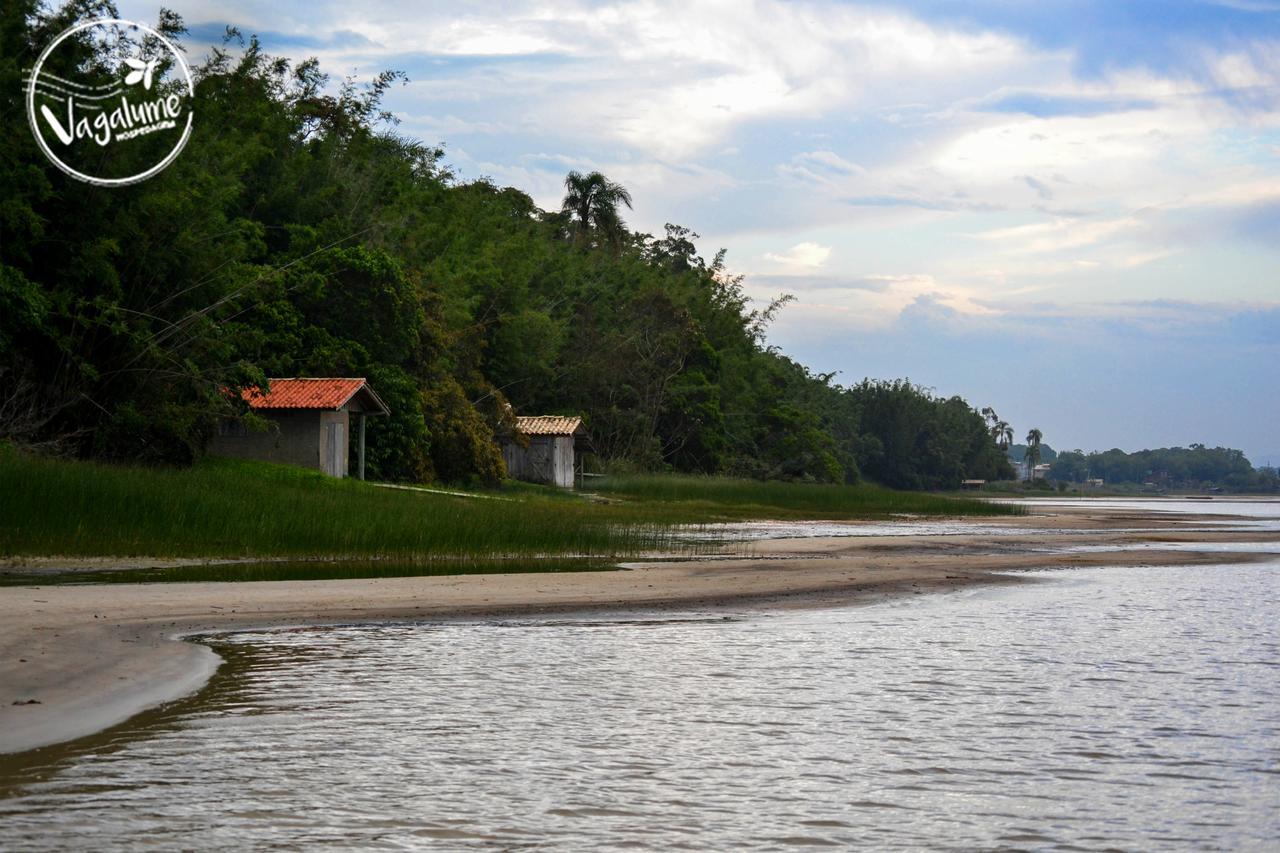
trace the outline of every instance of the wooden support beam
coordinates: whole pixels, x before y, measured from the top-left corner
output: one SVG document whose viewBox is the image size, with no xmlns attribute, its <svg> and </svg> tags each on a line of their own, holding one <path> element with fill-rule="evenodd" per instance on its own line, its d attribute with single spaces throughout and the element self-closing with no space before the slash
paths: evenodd
<svg viewBox="0 0 1280 853">
<path fill-rule="evenodd" d="M 366 432 L 366 414 L 362 412 L 358 414 L 359 439 L 358 446 L 358 477 L 361 481 L 365 480 L 365 463 L 366 459 L 365 454 Z"/>
</svg>

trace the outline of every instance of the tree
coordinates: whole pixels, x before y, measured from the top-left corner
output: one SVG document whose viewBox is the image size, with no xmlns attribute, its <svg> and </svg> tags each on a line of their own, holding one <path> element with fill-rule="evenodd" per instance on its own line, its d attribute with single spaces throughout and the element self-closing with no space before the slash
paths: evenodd
<svg viewBox="0 0 1280 853">
<path fill-rule="evenodd" d="M 576 171 L 570 171 L 565 180 L 566 195 L 562 205 L 562 212 L 572 218 L 574 241 L 580 245 L 589 245 L 594 232 L 617 251 L 621 248 L 622 239 L 626 231 L 624 222 L 619 213 L 620 204 L 632 209 L 631 196 L 625 188 L 597 171 L 584 175 Z"/>
<path fill-rule="evenodd" d="M 995 427 L 997 445 L 1000 447 L 1001 451 L 1007 453 L 1013 442 L 1014 436 L 1014 431 L 1009 423 L 1002 420 Z"/>
<path fill-rule="evenodd" d="M 519 189 L 453 179 L 440 149 L 397 135 L 379 101 L 397 74 L 331 85 L 314 58 L 295 64 L 266 55 L 258 41 L 232 34 L 195 72 L 198 120 L 183 154 L 155 178 L 119 191 L 104 191 L 66 177 L 43 156 L 23 121 L 0 124 L 0 184 L 8 193 L 0 210 L 0 440 L 108 459 L 188 465 L 201 453 L 223 416 L 249 416 L 230 389 L 260 385 L 270 376 L 366 376 L 392 411 L 368 424 L 368 476 L 401 481 L 493 482 L 505 473 L 495 438 L 511 433 L 513 412 L 582 415 L 599 459 L 637 468 L 837 483 L 855 483 L 863 471 L 881 483 L 909 488 L 956 488 L 964 478 L 1006 479 L 1014 476 L 992 432 L 997 416 L 901 381 L 842 387 L 768 345 L 765 329 L 790 296 L 756 307 L 719 252 L 703 259 L 693 230 L 669 223 L 662 237 L 630 233 L 620 215 L 631 194 L 598 172 L 568 174 L 563 208 L 545 212 Z M 84 17 L 115 16 L 110 0 L 78 0 L 55 12 L 32 0 L 0 5 L 0 110 L 21 116 L 25 66 L 62 30 Z M 116 77 L 118 61 L 88 42 L 74 60 Z M 1207 450 L 1193 450 L 1195 466 L 1179 477 L 1208 479 Z M 165 12 L 158 31 L 180 41 L 182 22 Z M 115 145 L 104 156 L 135 156 Z"/>
<path fill-rule="evenodd" d="M 1039 464 L 1041 454 L 1040 447 L 1043 437 L 1042 431 L 1037 428 L 1032 428 L 1026 436 L 1027 448 L 1026 458 L 1027 462 L 1028 481 L 1034 481 L 1035 467 Z"/>
</svg>

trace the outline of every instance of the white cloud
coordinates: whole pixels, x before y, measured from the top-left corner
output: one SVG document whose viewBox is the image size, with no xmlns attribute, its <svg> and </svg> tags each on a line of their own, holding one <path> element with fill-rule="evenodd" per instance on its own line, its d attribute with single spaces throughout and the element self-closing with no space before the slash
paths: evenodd
<svg viewBox="0 0 1280 853">
<path fill-rule="evenodd" d="M 784 253 L 765 253 L 764 258 L 769 261 L 788 267 L 795 268 L 812 269 L 820 267 L 826 262 L 832 251 L 831 247 L 819 245 L 813 242 L 802 242 L 793 246 Z"/>
<path fill-rule="evenodd" d="M 246 31 L 285 33 L 323 47 L 286 49 L 296 57 L 315 54 L 334 75 L 405 67 L 414 83 L 389 94 L 406 134 L 449 144 L 448 157 L 465 179 L 482 175 L 526 189 L 543 207 L 557 207 L 568 168 L 598 168 L 630 188 L 637 205 L 627 220 L 654 233 L 667 221 L 682 222 L 706 236 L 706 251 L 729 244 L 729 262 L 792 275 L 814 272 L 867 281 L 870 271 L 933 277 L 928 291 L 974 298 L 1051 290 L 1061 298 L 1151 294 L 1156 274 L 1182 269 L 1183 294 L 1205 273 L 1238 297 L 1275 290 L 1265 270 L 1228 256 L 1231 274 L 1219 276 L 1204 252 L 1183 246 L 1229 240 L 1233 209 L 1280 199 L 1280 162 L 1275 155 L 1280 109 L 1258 109 L 1280 91 L 1280 45 L 1262 39 L 1189 43 L 1183 72 L 1132 66 L 1082 78 L 1071 49 L 1041 47 L 1003 31 L 953 25 L 873 3 L 706 0 L 502 0 L 497 4 L 337 3 L 174 0 L 189 24 L 233 20 Z M 901 283 L 873 311 L 893 313 L 914 290 Z M 1271 0 L 1221 0 L 1226 5 L 1263 7 Z"/>
<path fill-rule="evenodd" d="M 1035 253 L 1057 252 L 1089 246 L 1142 226 L 1140 221 L 1132 216 L 1120 219 L 1088 222 L 1069 219 L 1063 219 L 994 230 L 974 235 L 979 239 L 999 244 L 998 251 L 1010 253 L 1030 252 Z"/>
</svg>

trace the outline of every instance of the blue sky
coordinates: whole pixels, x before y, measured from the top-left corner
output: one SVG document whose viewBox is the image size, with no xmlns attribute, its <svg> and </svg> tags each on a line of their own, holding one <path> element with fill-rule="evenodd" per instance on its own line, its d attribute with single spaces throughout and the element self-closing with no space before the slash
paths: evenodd
<svg viewBox="0 0 1280 853">
<path fill-rule="evenodd" d="M 730 266 L 760 300 L 785 291 L 798 297 L 772 328 L 771 341 L 819 371 L 840 371 L 841 381 L 900 376 L 998 410 L 1022 434 L 1037 425 L 1055 448 L 1107 449 L 1202 442 L 1242 447 L 1255 463 L 1280 463 L 1280 10 L 1280 0 L 997 0 L 880 2 L 492 2 L 488 3 L 170 2 L 192 29 L 187 47 L 197 57 L 228 23 L 260 36 L 269 51 L 298 58 L 316 55 L 334 76 L 402 69 L 412 80 L 388 98 L 404 133 L 444 146 L 462 179 L 484 176 L 529 192 L 542 206 L 557 207 L 565 171 L 597 168 L 629 187 L 636 203 L 631 226 L 658 234 L 668 220 L 694 228 L 706 256 L 725 246 Z M 125 1 L 122 15 L 153 20 L 157 6 Z"/>
</svg>

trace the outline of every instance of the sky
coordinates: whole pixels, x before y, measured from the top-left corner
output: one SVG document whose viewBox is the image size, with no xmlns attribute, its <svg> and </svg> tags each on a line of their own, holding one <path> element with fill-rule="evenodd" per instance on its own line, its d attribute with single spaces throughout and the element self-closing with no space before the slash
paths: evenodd
<svg viewBox="0 0 1280 853">
<path fill-rule="evenodd" d="M 298 59 L 315 56 L 334 77 L 403 70 L 410 80 L 386 98 L 403 134 L 446 147 L 446 158 L 463 181 L 483 177 L 527 191 L 544 208 L 558 208 L 566 171 L 599 169 L 631 190 L 630 227 L 658 235 L 668 221 L 693 228 L 706 258 L 721 247 L 752 297 L 796 296 L 771 327 L 769 343 L 840 382 L 899 377 L 998 411 L 1021 436 L 1036 426 L 1055 449 L 1124 449 L 1201 443 L 1242 448 L 1256 465 L 1280 460 L 1280 0 L 905 0 L 879 3 L 732 1 L 402 3 L 277 0 L 270 3 L 166 1 L 189 25 L 188 53 L 197 60 L 230 24 L 260 37 L 268 52 Z M 122 17 L 152 22 L 159 6 L 125 0 Z"/>
</svg>

